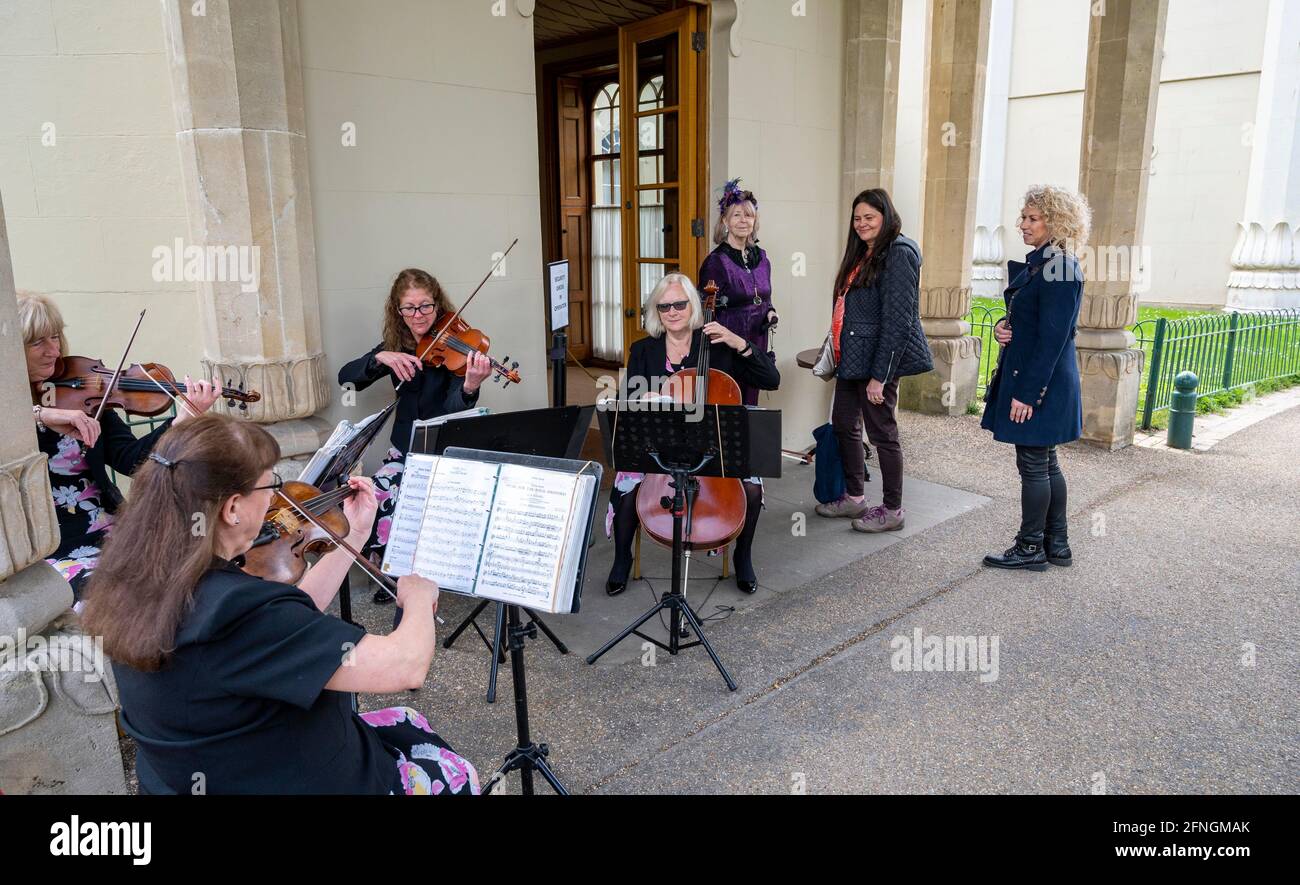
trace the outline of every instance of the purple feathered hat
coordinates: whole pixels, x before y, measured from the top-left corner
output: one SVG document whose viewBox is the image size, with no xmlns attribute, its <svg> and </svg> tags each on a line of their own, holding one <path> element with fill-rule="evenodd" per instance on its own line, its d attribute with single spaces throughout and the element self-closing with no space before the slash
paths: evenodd
<svg viewBox="0 0 1300 885">
<path fill-rule="evenodd" d="M 753 203 L 757 210 L 758 202 L 752 191 L 744 190 L 740 187 L 741 177 L 725 182 L 722 197 L 718 204 L 720 217 L 725 215 L 730 208 L 739 203 L 747 201 Z"/>
</svg>

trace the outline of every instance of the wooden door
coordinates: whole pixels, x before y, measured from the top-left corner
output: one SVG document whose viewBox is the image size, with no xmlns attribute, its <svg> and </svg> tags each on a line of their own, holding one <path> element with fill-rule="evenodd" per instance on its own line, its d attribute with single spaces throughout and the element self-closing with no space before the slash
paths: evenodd
<svg viewBox="0 0 1300 885">
<path fill-rule="evenodd" d="M 694 275 L 698 236 L 703 236 L 703 225 L 696 216 L 699 187 L 697 143 L 699 54 L 704 50 L 699 8 L 692 5 L 620 28 L 620 102 L 622 140 L 624 360 L 633 341 L 645 337 L 643 311 L 648 295 L 664 274 L 686 268 L 686 273 Z"/>
<path fill-rule="evenodd" d="M 558 77 L 557 86 L 560 236 L 561 258 L 569 261 L 570 287 L 570 323 L 568 331 L 568 347 L 578 360 L 590 359 L 592 346 L 590 293 L 591 241 L 589 207 L 591 203 L 586 165 L 586 137 L 587 119 L 582 80 L 575 77 Z"/>
</svg>

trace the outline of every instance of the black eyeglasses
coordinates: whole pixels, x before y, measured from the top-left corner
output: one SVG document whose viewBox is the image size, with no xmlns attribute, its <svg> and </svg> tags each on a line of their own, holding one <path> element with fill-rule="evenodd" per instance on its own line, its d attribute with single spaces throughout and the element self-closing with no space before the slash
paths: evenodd
<svg viewBox="0 0 1300 885">
<path fill-rule="evenodd" d="M 426 303 L 416 306 L 408 306 L 399 308 L 399 313 L 407 317 L 413 317 L 418 314 L 423 315 L 428 315 L 434 313 L 437 309 L 437 305 L 430 303 Z"/>
<path fill-rule="evenodd" d="M 690 306 L 689 300 L 682 300 L 675 302 L 661 302 L 656 305 L 657 311 L 661 314 L 666 314 L 672 311 L 684 312 L 688 310 Z"/>
<path fill-rule="evenodd" d="M 273 472 L 273 483 L 266 485 L 261 485 L 253 487 L 250 491 L 264 490 L 265 489 L 278 490 L 283 489 L 284 481 L 277 472 Z"/>
</svg>

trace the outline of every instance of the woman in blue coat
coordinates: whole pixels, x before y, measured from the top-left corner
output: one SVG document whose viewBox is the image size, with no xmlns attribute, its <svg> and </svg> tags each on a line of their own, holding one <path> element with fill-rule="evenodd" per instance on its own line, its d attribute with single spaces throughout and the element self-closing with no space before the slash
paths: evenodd
<svg viewBox="0 0 1300 885">
<path fill-rule="evenodd" d="M 1019 224 L 1024 243 L 1032 248 L 1024 263 L 1008 262 L 1009 285 L 1005 292 L 1006 316 L 995 327 L 994 334 L 1001 347 L 998 366 L 989 386 L 982 426 L 992 432 L 996 441 L 1014 444 L 1021 483 L 1021 522 L 1015 545 L 1002 553 L 984 557 L 985 566 L 1043 571 L 1049 563 L 1067 567 L 1073 562 L 1067 534 L 1067 485 L 1058 463 L 1056 446 L 1079 439 L 1082 429 L 1081 389 L 1074 339 L 1083 294 L 1083 275 L 1074 253 L 1087 243 L 1092 213 L 1084 197 L 1061 187 L 1039 186 L 1027 192 Z"/>
</svg>

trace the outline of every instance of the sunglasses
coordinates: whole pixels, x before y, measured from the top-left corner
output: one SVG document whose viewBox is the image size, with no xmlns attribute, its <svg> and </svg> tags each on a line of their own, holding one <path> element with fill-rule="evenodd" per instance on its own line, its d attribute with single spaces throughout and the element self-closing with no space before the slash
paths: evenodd
<svg viewBox="0 0 1300 885">
<path fill-rule="evenodd" d="M 416 306 L 408 306 L 399 308 L 399 313 L 407 317 L 413 317 L 418 314 L 423 315 L 428 315 L 434 313 L 437 309 L 436 305 L 430 303 L 426 303 Z"/>
<path fill-rule="evenodd" d="M 688 310 L 690 306 L 690 302 L 686 299 L 681 301 L 667 303 L 661 302 L 656 305 L 657 311 L 661 314 L 666 314 L 671 311 L 684 312 Z"/>
</svg>

